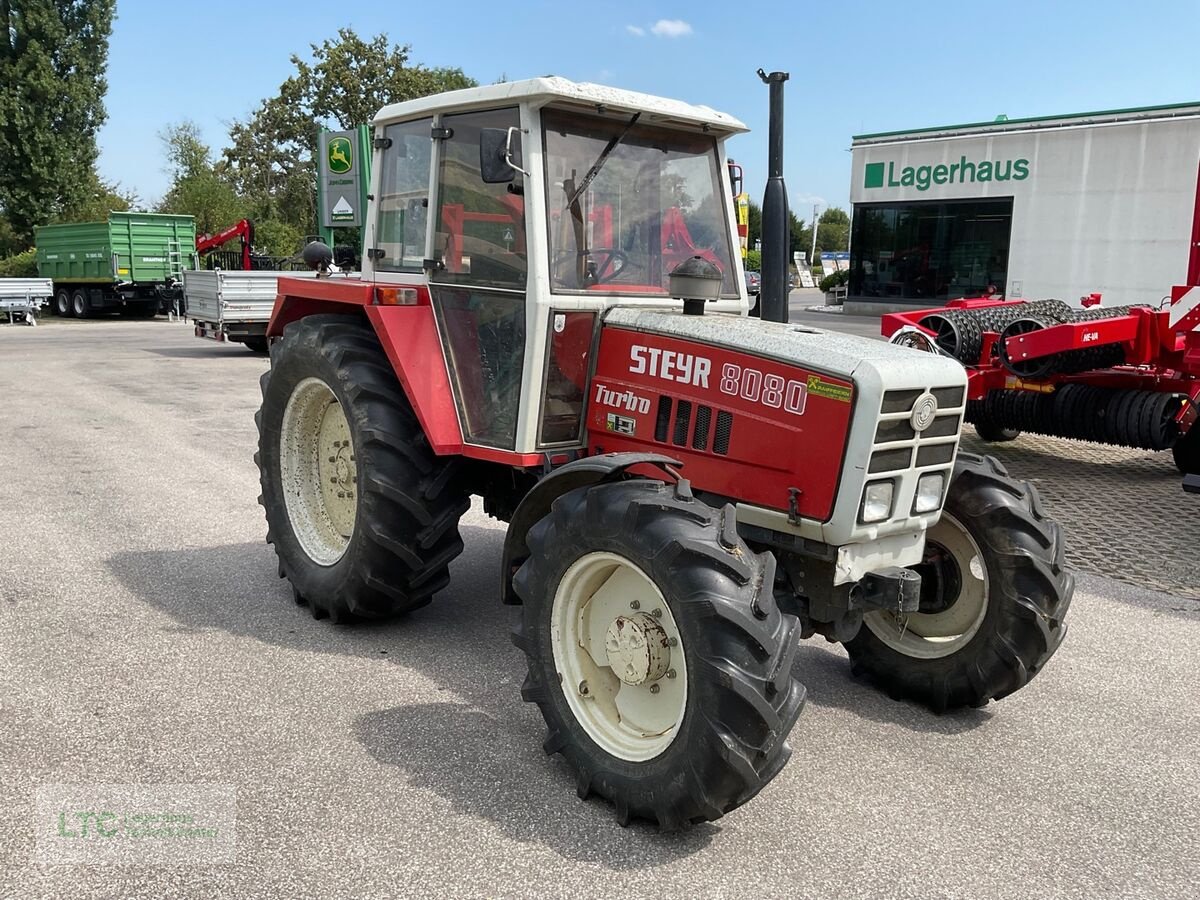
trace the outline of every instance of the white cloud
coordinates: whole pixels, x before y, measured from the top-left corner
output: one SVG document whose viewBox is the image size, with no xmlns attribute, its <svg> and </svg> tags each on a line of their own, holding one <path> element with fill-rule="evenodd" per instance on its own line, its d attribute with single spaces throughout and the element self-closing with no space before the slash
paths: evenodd
<svg viewBox="0 0 1200 900">
<path fill-rule="evenodd" d="M 635 25 L 626 25 L 625 27 L 627 32 L 637 37 L 645 37 L 645 29 Z"/>
<path fill-rule="evenodd" d="M 660 19 L 650 28 L 651 32 L 659 37 L 676 38 L 686 36 L 692 34 L 693 30 L 691 25 L 685 21 L 677 19 Z"/>
</svg>

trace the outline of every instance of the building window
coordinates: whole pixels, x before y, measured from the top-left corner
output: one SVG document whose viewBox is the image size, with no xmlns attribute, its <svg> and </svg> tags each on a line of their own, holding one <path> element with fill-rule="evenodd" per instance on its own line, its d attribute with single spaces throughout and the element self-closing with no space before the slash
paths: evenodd
<svg viewBox="0 0 1200 900">
<path fill-rule="evenodd" d="M 1004 294 L 1007 274 L 1013 205 L 1012 198 L 950 202 L 935 201 L 892 204 L 858 204 L 854 208 L 848 293 L 849 298 L 930 302 L 930 306 L 949 299 Z"/>
</svg>

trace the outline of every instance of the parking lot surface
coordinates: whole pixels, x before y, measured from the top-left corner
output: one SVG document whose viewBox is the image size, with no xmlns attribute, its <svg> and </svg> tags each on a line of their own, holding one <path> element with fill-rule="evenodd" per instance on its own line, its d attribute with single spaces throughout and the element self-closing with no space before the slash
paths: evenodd
<svg viewBox="0 0 1200 900">
<path fill-rule="evenodd" d="M 981 709 L 941 717 L 890 699 L 851 677 L 841 648 L 811 641 L 802 646 L 795 670 L 810 700 L 792 735 L 793 759 L 757 799 L 718 822 L 671 836 L 640 825 L 622 830 L 603 801 L 579 802 L 565 766 L 541 753 L 542 724 L 536 709 L 519 701 L 522 657 L 506 638 L 511 612 L 499 604 L 497 585 L 503 527 L 474 509 L 462 523 L 467 550 L 452 568 L 453 582 L 430 606 L 393 625 L 346 627 L 313 620 L 278 577 L 259 505 L 253 421 L 265 358 L 194 338 L 184 324 L 103 320 L 0 329 L 0 540 L 0 897 L 430 896 L 889 897 L 1196 896 L 1200 773 L 1193 757 L 1200 740 L 1200 610 L 1187 551 L 1200 544 L 1195 507 L 1161 459 L 1026 437 L 996 450 L 1015 474 L 1036 480 L 1053 513 L 1068 527 L 1072 563 L 1125 581 L 1081 574 L 1063 649 L 1024 691 Z M 34 797 L 40 785 L 60 784 L 219 783 L 236 791 L 236 850 L 231 863 L 166 867 L 42 865 L 33 846 Z"/>
</svg>

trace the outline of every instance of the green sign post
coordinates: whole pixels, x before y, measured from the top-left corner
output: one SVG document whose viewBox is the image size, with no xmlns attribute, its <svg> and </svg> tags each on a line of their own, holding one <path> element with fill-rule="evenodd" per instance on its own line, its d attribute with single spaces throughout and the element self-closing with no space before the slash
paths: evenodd
<svg viewBox="0 0 1200 900">
<path fill-rule="evenodd" d="M 362 227 L 365 223 L 371 164 L 371 129 L 369 125 L 361 125 L 352 130 L 335 132 L 322 129 L 318 135 L 318 186 L 317 193 L 318 221 L 322 240 L 333 247 L 335 228 Z"/>
</svg>

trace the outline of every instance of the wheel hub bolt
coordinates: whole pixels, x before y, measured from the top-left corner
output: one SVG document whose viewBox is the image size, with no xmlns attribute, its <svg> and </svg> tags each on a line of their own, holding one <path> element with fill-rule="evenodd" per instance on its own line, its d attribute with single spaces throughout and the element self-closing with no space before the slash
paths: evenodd
<svg viewBox="0 0 1200 900">
<path fill-rule="evenodd" d="M 657 682 L 650 685 L 650 693 L 656 694 L 660 692 L 660 686 Z"/>
<path fill-rule="evenodd" d="M 640 602 L 637 600 L 633 600 L 630 604 L 631 609 L 636 610 L 640 609 Z"/>
<path fill-rule="evenodd" d="M 585 696 L 589 695 L 589 689 L 588 682 L 584 680 L 580 682 L 578 689 L 580 695 Z"/>
</svg>

